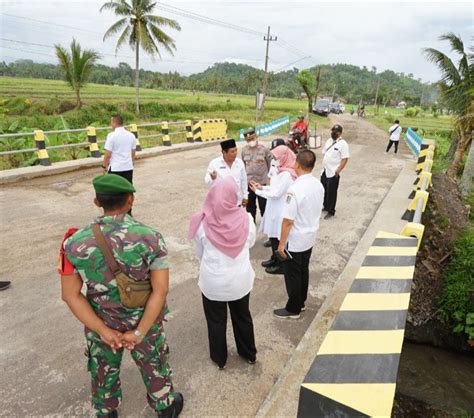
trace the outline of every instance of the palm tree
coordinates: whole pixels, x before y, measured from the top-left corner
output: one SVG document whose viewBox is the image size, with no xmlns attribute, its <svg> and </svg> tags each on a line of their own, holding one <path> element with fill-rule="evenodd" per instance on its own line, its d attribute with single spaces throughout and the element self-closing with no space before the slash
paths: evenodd
<svg viewBox="0 0 474 418">
<path fill-rule="evenodd" d="M 462 158 L 472 140 L 472 133 L 474 126 L 473 99 L 474 99 L 473 89 L 474 83 L 474 53 L 466 53 L 462 39 L 451 32 L 440 36 L 440 40 L 448 41 L 451 47 L 451 50 L 459 55 L 459 60 L 457 65 L 445 54 L 433 48 L 425 48 L 423 51 L 428 60 L 436 64 L 442 75 L 440 83 L 442 99 L 447 107 L 452 110 L 455 116 L 455 129 L 459 134 L 459 140 L 454 158 L 447 172 L 449 177 L 455 178 L 459 170 Z"/>
<path fill-rule="evenodd" d="M 153 10 L 156 4 L 150 0 L 110 0 L 101 7 L 100 11 L 107 10 L 112 10 L 116 15 L 122 18 L 114 23 L 107 31 L 104 36 L 104 40 L 122 31 L 118 39 L 116 46 L 116 54 L 126 41 L 135 53 L 135 63 L 136 113 L 139 114 L 139 50 L 141 48 L 153 58 L 157 55 L 161 58 L 158 44 L 172 55 L 176 47 L 174 40 L 159 28 L 162 27 L 168 27 L 177 30 L 181 30 L 180 25 L 174 20 L 150 14 Z"/>
<path fill-rule="evenodd" d="M 96 63 L 100 56 L 95 50 L 83 50 L 74 38 L 70 46 L 70 52 L 64 48 L 57 44 L 55 45 L 56 55 L 59 61 L 60 66 L 64 73 L 65 80 L 75 92 L 76 96 L 76 104 L 77 108 L 81 108 L 82 104 L 80 94 L 81 88 L 85 86 L 95 63 Z"/>
</svg>

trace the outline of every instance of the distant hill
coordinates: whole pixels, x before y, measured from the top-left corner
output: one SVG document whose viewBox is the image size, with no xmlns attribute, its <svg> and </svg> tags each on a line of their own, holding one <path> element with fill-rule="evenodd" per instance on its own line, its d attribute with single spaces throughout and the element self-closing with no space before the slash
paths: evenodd
<svg viewBox="0 0 474 418">
<path fill-rule="evenodd" d="M 415 80 L 412 74 L 405 74 L 387 70 L 377 74 L 375 67 L 369 68 L 345 64 L 327 64 L 321 66 L 320 94 L 337 97 L 354 104 L 362 100 L 367 104 L 374 100 L 377 83 L 380 80 L 379 95 L 379 104 L 402 100 L 410 104 L 431 103 L 437 100 L 439 90 L 435 84 L 422 83 L 421 79 Z M 162 89 L 182 89 L 221 93 L 245 94 L 252 95 L 262 86 L 264 72 L 247 64 L 225 63 L 217 63 L 200 73 L 184 76 L 176 72 L 163 73 L 140 70 L 140 82 L 143 87 Z M 7 76 L 52 79 L 62 79 L 61 72 L 57 65 L 36 63 L 31 60 L 19 60 L 12 63 L 0 62 L 0 76 Z M 90 81 L 99 84 L 134 86 L 134 71 L 127 63 L 120 63 L 116 68 L 97 64 L 91 75 Z M 301 96 L 302 91 L 296 79 L 299 70 L 294 68 L 275 74 L 270 72 L 268 91 L 269 96 L 296 98 Z M 308 69 L 316 74 L 316 67 Z"/>
</svg>

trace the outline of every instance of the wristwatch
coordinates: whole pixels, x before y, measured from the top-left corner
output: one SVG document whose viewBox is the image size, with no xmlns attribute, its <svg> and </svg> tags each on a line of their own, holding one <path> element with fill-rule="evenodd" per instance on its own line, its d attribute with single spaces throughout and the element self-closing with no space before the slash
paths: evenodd
<svg viewBox="0 0 474 418">
<path fill-rule="evenodd" d="M 138 337 L 142 339 L 143 339 L 144 336 L 143 335 L 139 330 L 138 328 L 134 330 L 133 334 Z"/>
</svg>

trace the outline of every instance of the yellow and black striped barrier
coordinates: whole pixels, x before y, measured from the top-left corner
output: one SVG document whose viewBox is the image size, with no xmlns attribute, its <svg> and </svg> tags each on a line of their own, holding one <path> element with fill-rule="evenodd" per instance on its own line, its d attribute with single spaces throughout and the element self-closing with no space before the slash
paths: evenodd
<svg viewBox="0 0 474 418">
<path fill-rule="evenodd" d="M 49 157 L 48 152 L 46 148 L 44 131 L 42 130 L 35 130 L 34 133 L 34 138 L 37 150 L 37 156 L 41 165 L 46 166 L 50 166 L 51 164 Z"/>
<path fill-rule="evenodd" d="M 227 123 L 225 119 L 206 119 L 200 121 L 201 133 L 202 138 L 204 141 L 219 140 L 227 139 Z"/>
<path fill-rule="evenodd" d="M 87 135 L 89 144 L 89 149 L 91 156 L 92 157 L 96 158 L 100 158 L 102 156 L 101 155 L 97 142 L 96 128 L 94 127 L 88 127 L 87 130 Z"/>
<path fill-rule="evenodd" d="M 135 135 L 136 141 L 136 151 L 141 151 L 142 149 L 142 148 L 139 141 L 138 134 L 138 129 L 137 124 L 131 124 L 130 127 L 130 132 Z"/>
<path fill-rule="evenodd" d="M 193 133 L 192 124 L 191 120 L 186 120 L 185 125 L 186 123 L 186 138 L 188 143 L 192 143 L 194 142 L 194 138 Z"/>
<path fill-rule="evenodd" d="M 197 120 L 193 120 L 193 125 L 192 130 L 194 142 L 202 142 L 202 134 L 201 121 Z"/>
<path fill-rule="evenodd" d="M 170 146 L 172 145 L 171 140 L 169 134 L 169 130 L 168 123 L 167 121 L 163 121 L 161 124 L 161 132 L 163 136 L 162 139 L 164 147 L 165 146 Z"/>
<path fill-rule="evenodd" d="M 307 417 L 326 416 L 339 417 L 390 416 L 394 397 L 401 350 L 418 245 L 417 239 L 380 231 L 370 248 L 332 325 L 321 345 L 314 361 L 301 386 L 298 410 L 298 417 Z"/>
</svg>

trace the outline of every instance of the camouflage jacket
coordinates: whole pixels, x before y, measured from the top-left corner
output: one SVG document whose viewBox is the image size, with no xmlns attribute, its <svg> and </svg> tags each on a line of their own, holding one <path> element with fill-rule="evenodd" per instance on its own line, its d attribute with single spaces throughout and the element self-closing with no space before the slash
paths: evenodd
<svg viewBox="0 0 474 418">
<path fill-rule="evenodd" d="M 89 225 L 73 234 L 64 244 L 64 251 L 67 258 L 81 277 L 87 288 L 86 297 L 96 313 L 110 328 L 122 331 L 136 328 L 145 308 L 127 308 L 121 304 L 118 288 L 113 273 L 108 267 L 102 254 L 96 243 L 91 226 Z M 151 270 L 163 270 L 169 268 L 167 250 L 162 235 L 150 227 L 143 224 L 126 214 L 127 215 L 107 216 L 97 218 L 95 222 L 100 224 L 104 235 L 112 249 L 116 260 L 125 274 L 137 280 L 141 280 L 149 278 Z M 161 314 L 157 321 L 163 319 Z M 163 314 L 168 310 L 165 306 Z"/>
</svg>

